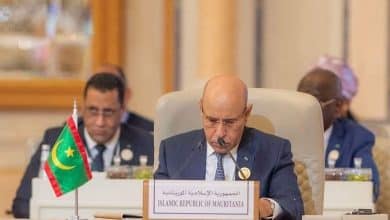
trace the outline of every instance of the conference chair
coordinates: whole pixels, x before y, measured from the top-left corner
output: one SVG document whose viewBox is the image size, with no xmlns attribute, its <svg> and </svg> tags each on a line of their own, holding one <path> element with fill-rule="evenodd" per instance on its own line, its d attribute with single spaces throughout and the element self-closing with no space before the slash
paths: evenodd
<svg viewBox="0 0 390 220">
<path fill-rule="evenodd" d="M 322 214 L 323 202 L 324 173 L 323 150 L 323 129 L 321 108 L 317 100 L 311 96 L 306 94 L 287 90 L 282 90 L 258 88 L 250 88 L 248 92 L 248 103 L 253 104 L 252 114 L 248 121 L 247 125 L 251 127 L 289 139 L 292 145 L 293 159 L 295 163 L 295 171 L 298 177 L 298 181 L 304 203 L 305 214 Z M 166 94 L 159 99 L 156 108 L 156 114 L 154 131 L 155 157 L 155 167 L 158 167 L 158 154 L 160 141 L 174 135 L 192 130 L 201 128 L 201 114 L 199 108 L 199 101 L 202 92 L 201 88 L 189 90 L 179 91 Z"/>
<path fill-rule="evenodd" d="M 386 128 L 382 125 L 378 125 L 377 123 L 369 122 L 361 122 L 364 126 L 374 133 L 375 137 L 375 144 L 372 151 L 375 162 L 377 166 L 380 178 L 380 193 L 375 205 L 376 211 L 378 213 L 385 213 L 390 215 L 390 138 Z"/>
<path fill-rule="evenodd" d="M 374 159 L 376 163 L 380 177 L 380 193 L 378 198 L 376 202 L 376 213 L 385 213 L 390 215 L 390 138 L 388 137 L 376 136 L 375 144 L 373 149 L 373 153 Z"/>
</svg>

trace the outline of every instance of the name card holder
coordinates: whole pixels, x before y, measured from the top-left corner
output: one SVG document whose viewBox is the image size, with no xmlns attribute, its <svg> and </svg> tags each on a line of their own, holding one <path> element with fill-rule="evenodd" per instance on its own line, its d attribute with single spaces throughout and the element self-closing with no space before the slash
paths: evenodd
<svg viewBox="0 0 390 220">
<path fill-rule="evenodd" d="M 148 220 L 158 220 L 169 219 L 174 220 L 182 219 L 229 220 L 257 220 L 259 216 L 258 204 L 260 185 L 258 181 L 212 181 L 190 180 L 145 180 L 143 186 L 143 219 Z"/>
</svg>

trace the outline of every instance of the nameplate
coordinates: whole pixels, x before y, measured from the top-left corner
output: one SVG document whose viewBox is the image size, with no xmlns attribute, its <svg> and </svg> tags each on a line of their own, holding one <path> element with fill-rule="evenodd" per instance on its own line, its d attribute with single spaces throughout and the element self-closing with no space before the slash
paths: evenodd
<svg viewBox="0 0 390 220">
<path fill-rule="evenodd" d="M 150 180 L 148 186 L 148 219 L 254 219 L 257 214 L 257 208 L 258 190 L 258 185 L 251 181 L 195 181 L 173 180 Z"/>
</svg>

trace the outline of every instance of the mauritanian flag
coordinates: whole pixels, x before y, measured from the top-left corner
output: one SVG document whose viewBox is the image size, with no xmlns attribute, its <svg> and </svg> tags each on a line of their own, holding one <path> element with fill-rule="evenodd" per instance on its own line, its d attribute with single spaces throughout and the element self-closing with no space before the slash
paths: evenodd
<svg viewBox="0 0 390 220">
<path fill-rule="evenodd" d="M 72 117 L 69 117 L 61 133 L 52 148 L 49 156 L 44 166 L 45 171 L 57 197 L 73 190 L 84 184 L 92 178 L 91 172 L 88 161 L 85 147 L 81 139 L 76 126 Z"/>
</svg>

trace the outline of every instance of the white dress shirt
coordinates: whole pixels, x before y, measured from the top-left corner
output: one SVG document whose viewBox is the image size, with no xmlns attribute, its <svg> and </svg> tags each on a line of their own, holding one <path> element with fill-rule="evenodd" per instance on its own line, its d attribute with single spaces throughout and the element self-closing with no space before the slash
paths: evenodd
<svg viewBox="0 0 390 220">
<path fill-rule="evenodd" d="M 216 154 L 214 150 L 208 142 L 207 143 L 207 150 L 206 157 L 207 155 L 206 164 L 206 180 L 214 180 L 217 166 L 217 158 Z M 232 181 L 235 180 L 235 165 L 233 161 L 228 154 L 227 154 L 223 156 L 223 165 L 225 177 L 225 181 L 226 180 Z M 230 151 L 235 160 L 236 160 L 237 156 L 237 146 Z"/>
<path fill-rule="evenodd" d="M 327 129 L 325 130 L 324 135 L 324 151 L 325 153 L 329 142 L 330 137 L 333 130 L 333 125 L 332 125 Z"/>
<path fill-rule="evenodd" d="M 110 168 L 111 164 L 114 154 L 116 150 L 119 146 L 119 141 L 120 129 L 119 127 L 114 135 L 108 142 L 107 142 L 103 144 L 107 147 L 103 154 L 104 163 L 105 167 L 105 171 L 109 166 Z M 88 133 L 86 128 L 84 128 L 84 131 L 86 143 L 88 148 L 91 155 L 88 155 L 88 160 L 91 165 L 91 163 L 94 157 L 98 154 L 98 150 L 94 148 L 97 144 Z"/>
<path fill-rule="evenodd" d="M 206 174 L 205 179 L 209 181 L 215 179 L 215 175 L 217 166 L 217 157 L 215 152 L 211 145 L 207 142 L 206 163 Z M 223 156 L 223 165 L 225 177 L 225 180 L 232 181 L 236 180 L 235 179 L 235 174 L 236 166 L 233 161 L 231 157 L 227 154 Z M 266 219 L 273 219 L 277 217 L 282 211 L 281 207 L 280 206 L 276 201 L 270 198 L 265 198 L 274 204 L 274 211 L 272 216 Z M 238 146 L 235 146 L 230 152 L 234 159 L 237 161 L 237 152 Z"/>
</svg>

